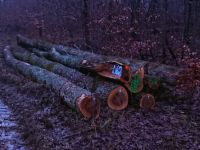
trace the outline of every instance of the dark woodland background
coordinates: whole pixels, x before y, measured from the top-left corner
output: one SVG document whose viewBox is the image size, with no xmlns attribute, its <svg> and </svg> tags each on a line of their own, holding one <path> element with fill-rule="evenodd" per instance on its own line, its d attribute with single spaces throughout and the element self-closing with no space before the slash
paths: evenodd
<svg viewBox="0 0 200 150">
<path fill-rule="evenodd" d="M 98 53 L 116 55 L 153 61 L 175 65 L 188 65 L 188 63 L 194 62 L 194 58 L 198 59 L 199 48 L 200 44 L 200 0 L 66 0 L 28 0 L 24 1 L 18 0 L 1 0 L 0 7 L 0 30 L 9 33 L 21 33 L 29 35 L 32 37 L 39 37 L 51 41 L 97 52 Z"/>
</svg>

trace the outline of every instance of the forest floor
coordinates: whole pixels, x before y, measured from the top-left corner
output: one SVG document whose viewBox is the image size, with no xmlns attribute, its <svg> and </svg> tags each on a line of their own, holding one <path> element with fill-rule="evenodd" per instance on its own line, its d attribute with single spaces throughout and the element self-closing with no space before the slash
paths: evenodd
<svg viewBox="0 0 200 150">
<path fill-rule="evenodd" d="M 15 35 L 8 35 L 0 33 L 0 99 L 11 111 L 16 122 L 13 132 L 18 132 L 22 138 L 23 142 L 20 141 L 20 137 L 18 142 L 27 147 L 24 149 L 38 149 L 45 150 L 56 149 L 60 150 L 65 149 L 125 149 L 146 149 L 150 150 L 159 149 L 185 149 L 196 150 L 200 149 L 200 100 L 192 98 L 184 101 L 165 101 L 157 102 L 154 110 L 150 111 L 144 111 L 134 106 L 129 106 L 126 110 L 117 112 L 110 110 L 104 103 L 101 109 L 100 119 L 94 120 L 86 120 L 81 115 L 67 107 L 59 97 L 50 89 L 45 88 L 44 85 L 33 82 L 29 79 L 24 77 L 13 69 L 7 66 L 3 58 L 2 51 L 4 47 L 8 44 L 13 46 L 13 50 L 18 50 L 15 41 Z M 0 135 L 0 147 L 2 147 L 3 143 Z M 0 126 L 0 132 L 2 130 Z"/>
<path fill-rule="evenodd" d="M 0 145 L 1 149 L 5 149 L 12 150 L 16 149 L 25 150 L 25 147 L 23 142 L 21 138 L 19 133 L 17 131 L 17 125 L 14 120 L 16 120 L 13 118 L 15 118 L 12 114 L 7 106 L 2 103 L 2 99 L 0 99 Z"/>
</svg>

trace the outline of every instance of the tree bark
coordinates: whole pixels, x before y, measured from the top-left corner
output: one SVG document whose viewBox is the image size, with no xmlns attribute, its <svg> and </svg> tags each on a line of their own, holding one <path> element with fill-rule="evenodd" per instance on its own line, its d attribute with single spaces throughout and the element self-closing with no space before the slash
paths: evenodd
<svg viewBox="0 0 200 150">
<path fill-rule="evenodd" d="M 98 99 L 96 99 L 93 95 L 92 97 L 92 93 L 78 86 L 77 86 L 66 79 L 60 76 L 46 70 L 29 64 L 15 59 L 10 51 L 10 47 L 7 46 L 4 50 L 4 56 L 6 61 L 10 66 L 19 71 L 24 75 L 28 77 L 29 77 L 37 82 L 45 84 L 46 87 L 51 88 L 60 96 L 64 98 L 64 100 L 70 107 L 79 111 L 86 117 L 89 118 L 93 117 L 97 117 L 99 116 L 100 106 Z M 85 103 L 88 103 L 87 107 L 86 108 Z"/>
<path fill-rule="evenodd" d="M 74 69 L 70 68 L 58 63 L 42 58 L 38 57 L 35 55 L 27 52 L 23 53 L 16 53 L 15 51 L 14 55 L 16 58 L 29 63 L 33 65 L 36 65 L 40 67 L 48 70 L 66 78 L 67 79 L 71 82 L 79 86 L 92 92 L 94 92 L 98 95 L 100 99 L 105 100 L 107 100 L 107 103 L 110 104 L 110 100 L 114 103 L 116 101 L 120 101 L 120 104 L 117 104 L 109 105 L 110 109 L 111 108 L 115 110 L 121 110 L 126 108 L 128 104 L 128 93 L 125 88 L 117 84 L 99 79 L 95 82 L 93 78 L 89 76 L 87 76 L 80 72 Z M 121 95 L 121 97 L 117 99 L 115 96 L 117 95 Z M 117 92 L 116 89 L 120 89 Z M 111 95 L 113 95 L 112 98 L 111 97 L 110 99 Z M 63 62 L 67 62 L 66 61 L 63 61 Z M 72 56 L 70 57 L 69 55 L 70 59 Z M 70 62 L 71 61 L 67 61 L 68 62 Z"/>
<path fill-rule="evenodd" d="M 55 73 L 63 77 L 64 77 L 73 83 L 85 89 L 91 90 L 92 88 L 93 78 L 85 75 L 82 73 L 74 69 L 70 68 L 67 67 L 61 64 L 51 61 L 48 60 L 43 58 L 37 57 L 35 54 L 26 52 L 23 53 L 15 52 L 13 54 L 15 58 L 16 58 L 23 61 L 30 63 L 30 64 L 38 66 L 47 70 Z"/>
</svg>

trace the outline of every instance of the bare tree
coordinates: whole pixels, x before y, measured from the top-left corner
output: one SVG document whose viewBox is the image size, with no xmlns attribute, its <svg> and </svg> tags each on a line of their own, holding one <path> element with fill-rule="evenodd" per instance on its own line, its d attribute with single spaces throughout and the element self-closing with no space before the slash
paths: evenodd
<svg viewBox="0 0 200 150">
<path fill-rule="evenodd" d="M 90 32 L 88 24 L 89 25 L 90 18 L 89 20 L 89 0 L 83 0 L 83 12 L 82 10 L 83 16 L 83 28 L 84 32 L 85 44 L 87 49 L 91 49 L 90 33 Z"/>
<path fill-rule="evenodd" d="M 141 0 L 131 0 L 131 18 L 130 23 L 131 27 L 135 26 L 136 29 L 139 25 L 139 14 L 140 10 Z M 131 35 L 133 38 L 134 39 L 139 39 L 139 37 L 137 33 L 133 30 L 132 29 Z"/>
<path fill-rule="evenodd" d="M 191 18 L 192 0 L 184 0 L 184 28 L 183 37 L 185 42 L 188 43 L 189 43 L 189 39 L 190 25 Z"/>
<path fill-rule="evenodd" d="M 168 34 L 169 31 L 168 26 L 168 19 L 167 21 L 168 13 L 168 0 L 162 0 L 162 32 L 161 36 L 162 42 L 162 51 L 163 63 L 167 62 L 166 61 L 167 56 L 167 52 L 168 50 L 170 54 L 175 61 L 177 65 L 177 63 L 176 56 L 169 45 Z"/>
</svg>

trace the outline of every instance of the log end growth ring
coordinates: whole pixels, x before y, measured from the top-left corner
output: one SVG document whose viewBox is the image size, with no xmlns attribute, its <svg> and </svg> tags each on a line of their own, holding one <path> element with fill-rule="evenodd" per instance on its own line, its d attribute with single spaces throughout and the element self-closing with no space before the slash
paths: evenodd
<svg viewBox="0 0 200 150">
<path fill-rule="evenodd" d="M 153 95 L 149 94 L 144 94 L 140 100 L 140 108 L 149 109 L 153 109 L 155 105 L 155 99 Z"/>
<path fill-rule="evenodd" d="M 95 98 L 97 97 L 91 96 L 86 96 L 84 93 L 82 96 L 77 99 L 77 105 L 79 109 L 79 110 L 82 114 L 84 117 L 89 118 L 93 118 L 91 117 L 97 118 L 99 117 L 100 111 L 100 103 L 99 99 Z"/>
<path fill-rule="evenodd" d="M 124 87 L 120 86 L 118 87 L 111 91 L 111 92 L 108 97 L 107 102 L 109 107 L 114 110 L 121 110 L 125 109 L 128 105 L 128 100 L 129 98 L 127 90 Z"/>
</svg>

